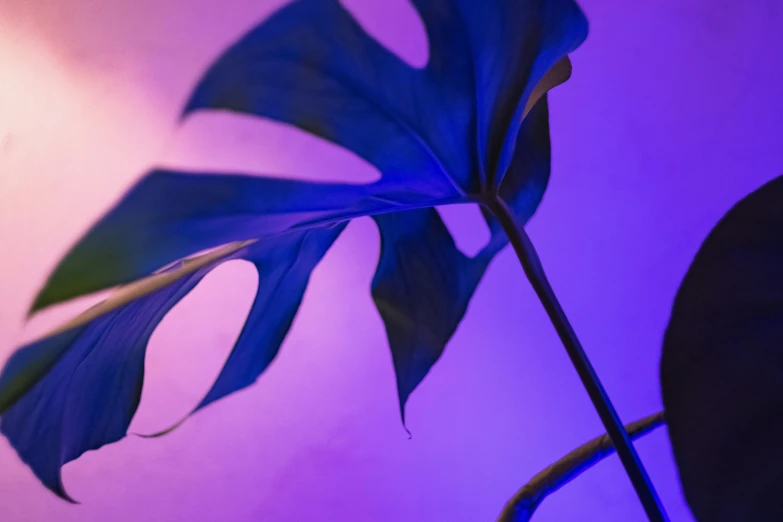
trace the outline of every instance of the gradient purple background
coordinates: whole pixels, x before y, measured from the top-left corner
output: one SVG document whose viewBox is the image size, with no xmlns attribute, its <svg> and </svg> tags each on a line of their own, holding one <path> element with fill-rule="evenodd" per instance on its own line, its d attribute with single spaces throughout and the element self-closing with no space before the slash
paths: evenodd
<svg viewBox="0 0 783 522">
<path fill-rule="evenodd" d="M 41 487 L 3 439 L 0 443 L 0 521 L 62 521 L 435 521 L 468 522 L 494 520 L 507 498 L 535 472 L 603 430 L 567 358 L 511 251 L 504 251 L 491 266 L 447 352 L 408 403 L 409 441 L 399 422 L 391 361 L 381 321 L 370 300 L 369 285 L 378 255 L 378 233 L 369 218 L 353 222 L 315 272 L 302 307 L 279 358 L 255 386 L 207 408 L 169 436 L 152 441 L 132 437 L 81 458 L 63 470 L 67 488 L 84 505 L 68 506 Z M 529 229 L 564 306 L 625 422 L 661 408 L 657 373 L 661 339 L 674 292 L 700 242 L 719 217 L 739 198 L 783 171 L 782 5 L 779 0 L 728 1 L 724 0 L 584 0 L 592 35 L 572 57 L 575 76 L 551 95 L 554 160 L 551 187 Z M 176 115 L 201 71 L 226 45 L 284 1 L 252 0 L 0 0 L 0 362 L 17 346 L 88 304 L 89 299 L 42 314 L 24 327 L 24 314 L 36 290 L 66 248 L 151 164 L 280 174 L 313 179 L 370 180 L 378 174 L 353 155 L 279 124 L 222 115 L 198 115 L 177 130 Z M 197 402 L 220 367 L 249 307 L 256 277 L 249 265 L 234 261 L 216 270 L 156 330 L 147 359 L 147 383 L 132 431 L 149 432 L 169 425 Z M 644 516 L 616 457 L 604 462 L 544 502 L 535 521 L 637 521 Z M 371 32 L 413 64 L 426 62 L 426 43 L 420 23 L 405 0 L 345 2 Z M 636 443 L 674 522 L 692 520 L 680 492 L 664 429 Z M 465 250 L 475 249 L 486 236 L 471 208 L 444 213 Z"/>
</svg>

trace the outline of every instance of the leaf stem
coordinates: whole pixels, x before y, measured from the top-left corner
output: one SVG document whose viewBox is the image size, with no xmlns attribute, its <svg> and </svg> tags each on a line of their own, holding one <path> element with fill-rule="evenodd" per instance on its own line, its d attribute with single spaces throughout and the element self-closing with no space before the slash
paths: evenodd
<svg viewBox="0 0 783 522">
<path fill-rule="evenodd" d="M 538 256 L 532 243 L 506 202 L 499 197 L 495 196 L 484 203 L 496 217 L 509 239 L 519 259 L 525 273 L 545 309 L 573 364 L 615 448 L 650 521 L 655 522 L 667 522 L 668 518 L 625 428 L 620 421 L 619 417 L 556 297 L 548 281 Z"/>
<path fill-rule="evenodd" d="M 608 435 L 604 434 L 593 439 L 572 451 L 559 460 L 538 473 L 511 498 L 504 508 L 497 522 L 527 522 L 532 516 L 543 500 L 550 494 L 557 490 L 606 457 L 614 453 L 614 446 Z M 626 429 L 631 439 L 635 439 L 648 433 L 665 424 L 664 412 L 659 412 L 636 421 L 627 425 Z"/>
</svg>

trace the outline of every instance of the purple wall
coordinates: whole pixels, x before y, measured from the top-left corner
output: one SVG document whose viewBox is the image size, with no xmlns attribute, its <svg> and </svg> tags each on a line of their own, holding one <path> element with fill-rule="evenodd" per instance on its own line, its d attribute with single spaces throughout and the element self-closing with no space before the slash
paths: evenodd
<svg viewBox="0 0 783 522">
<path fill-rule="evenodd" d="M 535 472 L 603 430 L 511 251 L 506 251 L 492 264 L 447 352 L 408 404 L 410 441 L 399 424 L 392 369 L 383 327 L 368 292 L 378 253 L 378 234 L 370 219 L 353 222 L 316 271 L 303 306 L 279 358 L 256 386 L 209 407 L 168 437 L 152 441 L 133 437 L 85 456 L 64 468 L 66 486 L 82 506 L 65 505 L 39 485 L 4 440 L 0 444 L 0 521 L 119 521 L 483 521 L 495 518 L 506 499 Z M 717 219 L 739 198 L 783 171 L 783 53 L 779 31 L 783 24 L 783 4 L 778 0 L 735 2 L 720 0 L 584 0 L 592 35 L 573 56 L 574 77 L 551 96 L 554 159 L 551 187 L 529 229 L 564 306 L 625 422 L 661 409 L 657 376 L 661 337 L 676 288 L 700 242 Z M 283 2 L 263 0 L 150 0 L 98 2 L 87 0 L 0 0 L 0 361 L 17 345 L 86 305 L 88 300 L 41 315 L 24 327 L 24 313 L 39 285 L 66 248 L 151 164 L 273 173 L 320 179 L 372 180 L 376 173 L 352 155 L 280 125 L 224 116 L 198 116 L 176 130 L 176 114 L 199 73 L 227 43 Z M 165 320 L 153 338 L 147 362 L 147 385 L 132 430 L 147 433 L 166 426 L 194 405 L 218 371 L 252 298 L 254 272 L 238 261 L 219 268 Z M 644 516 L 616 457 L 601 464 L 545 502 L 536 521 L 636 521 Z M 352 0 L 349 4 L 369 30 L 414 63 L 426 61 L 426 44 L 420 24 L 405 1 Z M 674 521 L 691 520 L 681 496 L 665 431 L 661 430 L 636 444 Z M 473 247 L 483 234 L 474 213 L 457 210 L 446 215 L 462 244 Z"/>
</svg>

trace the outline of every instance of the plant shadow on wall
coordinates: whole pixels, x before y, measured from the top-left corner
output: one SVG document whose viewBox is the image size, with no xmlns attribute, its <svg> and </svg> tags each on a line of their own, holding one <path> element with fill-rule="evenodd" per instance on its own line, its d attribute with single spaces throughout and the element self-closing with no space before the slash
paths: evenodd
<svg viewBox="0 0 783 522">
<path fill-rule="evenodd" d="M 62 259 L 36 298 L 31 313 L 80 296 L 120 286 L 107 300 L 12 355 L 0 376 L 0 430 L 43 484 L 62 499 L 71 500 L 61 481 L 61 467 L 86 452 L 123 438 L 140 400 L 146 344 L 161 319 L 216 266 L 233 258 L 251 261 L 259 275 L 257 293 L 241 333 L 216 380 L 192 413 L 254 382 L 273 360 L 297 312 L 311 272 L 351 218 L 372 215 L 381 233 L 381 255 L 370 290 L 388 334 L 403 424 L 407 399 L 437 361 L 464 314 L 474 290 L 496 254 L 511 243 L 608 432 L 539 473 L 510 500 L 499 520 L 528 521 L 544 498 L 616 449 L 650 521 L 668 519 L 630 441 L 665 423 L 662 412 L 623 427 L 552 290 L 524 228 L 540 202 L 548 182 L 550 162 L 547 92 L 572 74 L 568 56 L 587 36 L 587 20 L 573 0 L 412 0 L 428 33 L 430 59 L 424 68 L 412 68 L 365 33 L 337 0 L 301 0 L 288 4 L 227 49 L 201 78 L 182 114 L 219 109 L 288 123 L 356 153 L 381 171 L 381 180 L 363 185 L 304 182 L 268 177 L 155 170 L 146 174 Z M 663 347 L 662 382 L 666 417 L 687 500 L 699 521 L 783 520 L 783 507 L 776 500 L 783 449 L 776 441 L 783 397 L 781 392 L 783 279 L 775 271 L 781 259 L 783 181 L 774 181 L 734 208 L 705 242 L 679 292 Z M 459 251 L 434 206 L 479 203 L 491 234 L 488 244 L 473 257 Z"/>
</svg>

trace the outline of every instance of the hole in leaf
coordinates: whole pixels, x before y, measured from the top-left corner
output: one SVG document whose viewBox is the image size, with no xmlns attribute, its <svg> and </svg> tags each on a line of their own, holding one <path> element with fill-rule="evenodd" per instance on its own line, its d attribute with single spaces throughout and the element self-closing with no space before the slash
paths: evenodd
<svg viewBox="0 0 783 522">
<path fill-rule="evenodd" d="M 195 113 L 187 119 L 166 152 L 161 164 L 171 168 L 200 172 L 255 174 L 301 180 L 363 184 L 380 180 L 380 173 L 375 167 L 352 152 L 332 143 L 289 125 L 253 116 L 212 111 Z"/>
<path fill-rule="evenodd" d="M 429 56 L 428 41 L 424 24 L 415 8 L 409 0 L 393 0 L 368 2 L 363 0 L 342 0 L 343 6 L 350 12 L 365 31 L 398 57 L 413 67 L 422 68 L 426 66 Z"/>
<path fill-rule="evenodd" d="M 490 231 L 482 214 L 479 205 L 471 203 L 472 204 L 459 204 L 436 207 L 446 227 L 452 235 L 458 249 L 469 257 L 474 257 L 490 240 Z"/>
<path fill-rule="evenodd" d="M 152 335 L 145 359 L 145 377 L 140 405 L 129 432 L 152 433 L 169 427 L 189 413 L 202 399 L 212 385 L 223 366 L 244 324 L 256 292 L 258 276 L 253 264 L 240 260 L 231 260 L 217 267 L 202 280 L 197 287 L 170 311 Z"/>
</svg>

